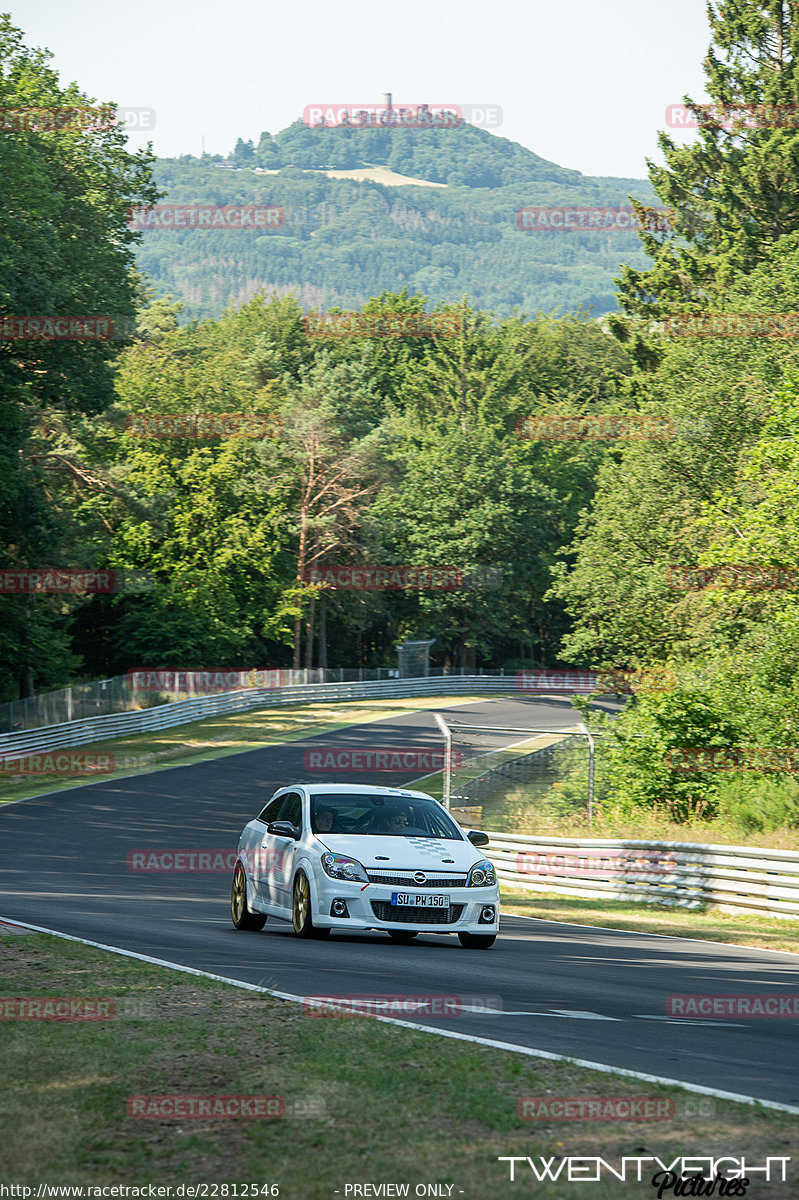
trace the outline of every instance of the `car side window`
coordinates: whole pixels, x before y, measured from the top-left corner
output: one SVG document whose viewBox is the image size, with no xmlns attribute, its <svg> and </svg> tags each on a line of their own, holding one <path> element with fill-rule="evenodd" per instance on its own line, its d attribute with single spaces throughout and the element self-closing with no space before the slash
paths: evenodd
<svg viewBox="0 0 799 1200">
<path fill-rule="evenodd" d="M 300 795 L 296 793 L 289 793 L 282 798 L 282 804 L 279 817 L 277 819 L 284 821 L 289 821 L 295 828 L 300 829 L 302 822 L 302 803 Z"/>
<path fill-rule="evenodd" d="M 282 795 L 271 800 L 262 811 L 257 819 L 265 824 L 278 819 L 278 814 L 286 797 Z"/>
</svg>

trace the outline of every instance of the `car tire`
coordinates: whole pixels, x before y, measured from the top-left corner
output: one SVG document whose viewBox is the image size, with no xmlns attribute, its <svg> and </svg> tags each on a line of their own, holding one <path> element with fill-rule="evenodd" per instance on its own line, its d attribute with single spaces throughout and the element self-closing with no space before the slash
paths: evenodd
<svg viewBox="0 0 799 1200">
<path fill-rule="evenodd" d="M 395 941 L 402 943 L 409 942 L 418 936 L 418 931 L 389 930 L 387 931 L 390 938 Z"/>
<path fill-rule="evenodd" d="M 246 875 L 240 862 L 234 870 L 231 894 L 231 913 L 232 921 L 236 929 L 242 931 L 257 931 L 262 929 L 266 922 L 266 915 L 251 912 L 247 905 L 247 894 Z"/>
<path fill-rule="evenodd" d="M 329 936 L 330 929 L 316 927 L 313 922 L 312 905 L 309 880 L 303 871 L 299 871 L 295 878 L 292 896 L 292 922 L 295 934 L 300 937 L 321 939 Z"/>
<path fill-rule="evenodd" d="M 488 935 L 468 933 L 464 932 L 458 934 L 459 941 L 464 948 L 471 949 L 489 949 L 494 943 L 496 939 L 496 934 Z"/>
</svg>

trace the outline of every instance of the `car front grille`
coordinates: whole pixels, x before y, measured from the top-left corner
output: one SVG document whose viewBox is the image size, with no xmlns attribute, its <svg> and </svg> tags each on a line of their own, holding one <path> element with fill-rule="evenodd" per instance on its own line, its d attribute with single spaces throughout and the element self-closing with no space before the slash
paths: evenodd
<svg viewBox="0 0 799 1200">
<path fill-rule="evenodd" d="M 458 921 L 463 911 L 465 906 L 461 904 L 452 905 L 448 908 L 434 908 L 395 906 L 386 901 L 372 901 L 371 904 L 374 915 L 381 921 L 419 925 L 433 925 L 452 924 Z"/>
<path fill-rule="evenodd" d="M 433 887 L 437 888 L 462 887 L 466 886 L 467 880 L 467 875 L 453 875 L 442 877 L 427 877 L 423 883 L 418 883 L 414 880 L 412 871 L 401 874 L 394 874 L 378 870 L 374 871 L 367 871 L 367 877 L 371 883 L 376 883 L 401 886 L 407 888 L 416 889 Z"/>
</svg>

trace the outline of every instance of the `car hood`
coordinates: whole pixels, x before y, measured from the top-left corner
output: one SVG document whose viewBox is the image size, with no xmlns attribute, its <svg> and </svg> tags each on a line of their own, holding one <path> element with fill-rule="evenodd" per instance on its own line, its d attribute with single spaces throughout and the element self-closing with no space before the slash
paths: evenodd
<svg viewBox="0 0 799 1200">
<path fill-rule="evenodd" d="M 465 871 L 483 856 L 471 843 L 416 836 L 406 837 L 395 836 L 336 834 L 316 835 L 317 840 L 333 852 L 351 856 L 368 868 L 389 870 L 389 868 L 423 870 L 433 867 L 449 872 Z"/>
</svg>

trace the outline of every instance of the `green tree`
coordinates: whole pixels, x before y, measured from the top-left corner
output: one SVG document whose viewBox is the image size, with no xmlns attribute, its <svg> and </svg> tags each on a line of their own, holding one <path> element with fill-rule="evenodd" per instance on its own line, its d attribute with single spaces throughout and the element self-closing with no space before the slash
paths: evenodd
<svg viewBox="0 0 799 1200">
<path fill-rule="evenodd" d="M 739 272 L 748 272 L 767 257 L 770 245 L 799 226 L 799 12 L 792 0 L 767 0 L 753 5 L 749 0 L 726 0 L 706 7 L 713 37 L 705 62 L 711 104 L 705 108 L 685 98 L 688 110 L 700 121 L 697 143 L 678 148 L 669 134 L 661 133 L 658 141 L 666 161 L 662 167 L 648 161 L 650 178 L 656 194 L 675 212 L 674 228 L 670 233 L 642 232 L 642 244 L 654 263 L 644 270 L 627 265 L 618 280 L 621 304 L 628 313 L 648 317 L 692 307 L 705 308 L 722 297 Z"/>
<path fill-rule="evenodd" d="M 20 129 L 0 136 L 0 198 L 5 218 L 0 233 L 0 318 L 105 316 L 114 322 L 117 341 L 3 340 L 0 346 L 0 389 L 4 399 L 0 424 L 0 543 L 5 564 L 15 567 L 68 564 L 90 566 L 80 539 L 52 501 L 54 476 L 43 473 L 51 443 L 64 419 L 101 412 L 113 402 L 112 358 L 133 322 L 135 281 L 131 272 L 135 236 L 127 228 L 127 211 L 135 205 L 151 203 L 160 195 L 151 180 L 151 152 L 128 153 L 123 131 L 113 125 L 86 132 L 72 127 L 50 130 L 29 120 Z M 2 597 L 3 624 L 14 632 L 0 650 L 0 687 L 26 695 L 35 687 L 55 686 L 75 664 L 66 652 L 65 623 L 76 603 L 39 596 L 29 600 Z M 64 88 L 48 64 L 49 52 L 27 48 L 8 14 L 0 16 L 0 108 L 82 110 L 96 105 L 74 85 Z M 107 105 L 99 122 L 108 121 L 112 110 Z"/>
<path fill-rule="evenodd" d="M 285 487 L 292 513 L 289 524 L 296 555 L 295 586 L 285 594 L 282 614 L 292 619 L 293 667 L 300 668 L 303 612 L 306 608 L 306 668 L 312 665 L 317 586 L 308 584 L 307 571 L 326 560 L 346 561 L 356 545 L 366 503 L 378 488 L 379 436 L 358 420 L 358 412 L 372 407 L 373 383 L 364 365 L 341 362 L 334 365 L 322 354 L 318 362 L 304 373 L 281 410 L 285 432 L 279 441 L 263 449 L 262 456 L 269 478 Z"/>
</svg>

